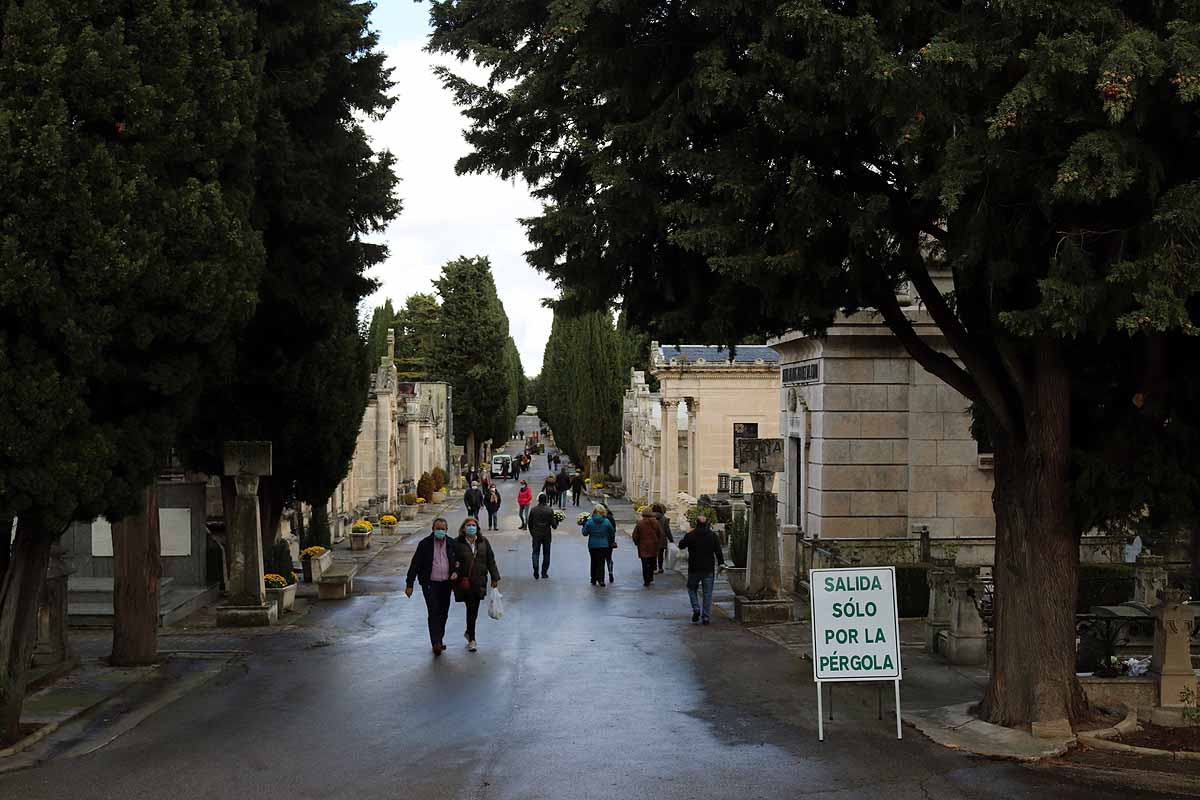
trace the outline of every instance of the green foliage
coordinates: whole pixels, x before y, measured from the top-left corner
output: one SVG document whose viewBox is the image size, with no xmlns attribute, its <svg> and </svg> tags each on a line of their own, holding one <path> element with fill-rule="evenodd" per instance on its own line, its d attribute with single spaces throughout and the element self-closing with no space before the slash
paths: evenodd
<svg viewBox="0 0 1200 800">
<path fill-rule="evenodd" d="M 431 502 L 434 489 L 434 482 L 429 472 L 423 472 L 417 482 L 416 493 L 419 498 L 423 498 L 427 502 Z"/>
<path fill-rule="evenodd" d="M 433 483 L 433 491 L 441 491 L 446 487 L 447 476 L 445 470 L 439 466 L 437 466 L 430 472 Z"/>
<path fill-rule="evenodd" d="M 476 446 L 495 435 L 503 426 L 499 423 L 509 411 L 508 404 L 512 378 L 512 366 L 506 355 L 509 341 L 508 320 L 497 294 L 489 260 L 485 257 L 461 257 L 444 265 L 441 276 L 434 282 L 442 302 L 438 325 L 438 338 L 442 346 L 437 378 L 451 384 L 453 391 L 455 436 L 458 443 L 465 444 L 472 435 Z M 466 453 L 472 464 L 478 460 L 478 453 Z"/>
<path fill-rule="evenodd" d="M 1079 584 L 1076 607 L 1076 614 L 1090 614 L 1092 607 L 1099 605 L 1116 605 L 1128 601 L 1134 594 L 1134 567 L 1128 564 L 1081 564 L 1079 574 Z"/>
<path fill-rule="evenodd" d="M 233 2 L 122 4 L 115 8 L 55 0 L 30 0 L 0 9 L 0 171 L 5 177 L 0 206 L 0 442 L 0 507 L 56 535 L 70 518 L 123 517 L 137 510 L 143 490 L 165 463 L 180 424 L 190 416 L 205 381 L 229 362 L 229 342 L 252 312 L 263 256 L 261 239 L 250 223 L 253 178 L 250 167 L 260 70 L 254 47 L 254 19 Z"/>
<path fill-rule="evenodd" d="M 310 546 L 320 546 L 330 550 L 332 546 L 332 535 L 327 505 L 321 504 L 313 507 L 311 515 L 309 528 L 310 538 Z"/>
<path fill-rule="evenodd" d="M 662 339 L 664 332 L 729 342 L 790 329 L 820 331 L 842 310 L 875 307 L 920 363 L 977 403 L 1002 465 L 1005 453 L 1037 444 L 1050 396 L 1032 389 L 1047 372 L 1065 366 L 1070 400 L 1074 527 L 1133 525 L 1148 503 L 1186 521 L 1200 514 L 1196 464 L 1186 455 L 1198 444 L 1196 301 L 1200 283 L 1200 150 L 1193 146 L 1200 129 L 1200 7 L 1193 3 L 1138 6 L 1111 0 L 954 5 L 925 0 L 900 4 L 844 4 L 756 0 L 697 5 L 678 15 L 664 3 L 494 5 L 470 2 L 433 2 L 433 49 L 482 62 L 494 80 L 483 86 L 440 72 L 473 121 L 460 171 L 519 175 L 535 187 L 545 209 L 528 222 L 532 263 L 565 289 L 571 309 L 600 308 L 620 296 L 627 321 Z M 910 280 L 956 352 L 957 365 L 916 340 L 893 291 Z M 938 291 L 934 274 L 953 279 L 953 293 Z"/>
<path fill-rule="evenodd" d="M 717 514 L 715 509 L 710 506 L 696 506 L 689 507 L 685 514 L 689 527 L 695 527 L 698 516 L 703 515 L 705 516 L 710 525 L 715 525 L 717 521 Z"/>
<path fill-rule="evenodd" d="M 364 273 L 386 257 L 386 247 L 367 240 L 398 214 L 392 155 L 373 151 L 362 122 L 390 109 L 392 81 L 367 18 L 373 6 L 353 0 L 300 0 L 256 5 L 260 38 L 267 46 L 265 69 L 268 79 L 259 97 L 258 176 L 255 215 L 266 243 L 268 268 L 258 288 L 261 304 L 239 342 L 236 365 L 225 384 L 208 393 L 202 404 L 207 412 L 193 429 L 188 448 L 199 467 L 215 470 L 224 440 L 272 440 L 274 447 L 274 473 L 268 486 L 277 503 L 293 495 L 318 506 L 325 503 L 348 468 L 365 406 L 372 362 L 357 316 L 359 304 L 375 287 Z"/>
<path fill-rule="evenodd" d="M 394 325 L 396 344 L 395 355 L 400 381 L 422 381 L 431 379 L 441 349 L 439 335 L 440 306 L 435 295 L 418 293 L 410 296 L 395 318 Z"/>
<path fill-rule="evenodd" d="M 578 464 L 586 463 L 588 445 L 601 446 L 600 468 L 604 469 L 614 461 L 621 446 L 621 424 L 623 393 L 622 368 L 622 343 L 609 313 L 595 312 L 571 317 L 566 311 L 555 309 L 551 333 L 544 352 L 542 372 L 534 387 L 541 397 L 534 397 L 540 413 L 554 431 L 556 444 Z"/>
<path fill-rule="evenodd" d="M 392 306 L 391 300 L 387 299 L 383 305 L 376 307 L 372 313 L 368 328 L 367 347 L 369 362 L 372 367 L 378 366 L 387 355 L 387 335 L 395 323 L 397 315 Z"/>
<path fill-rule="evenodd" d="M 284 578 L 289 585 L 294 582 L 292 577 L 294 568 L 289 544 L 281 539 L 272 545 L 265 558 L 265 573 L 270 574 L 277 574 Z"/>
</svg>

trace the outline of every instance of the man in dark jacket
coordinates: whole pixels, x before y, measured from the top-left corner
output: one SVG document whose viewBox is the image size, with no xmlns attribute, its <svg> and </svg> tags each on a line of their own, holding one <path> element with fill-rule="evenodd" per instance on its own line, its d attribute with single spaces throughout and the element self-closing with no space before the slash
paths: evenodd
<svg viewBox="0 0 1200 800">
<path fill-rule="evenodd" d="M 443 640 L 450 604 L 452 582 L 457 579 L 460 566 L 457 549 L 453 541 L 447 538 L 448 521 L 439 517 L 433 521 L 431 534 L 420 542 L 410 564 L 407 575 L 405 593 L 408 598 L 412 596 L 414 583 L 419 579 L 428 611 L 428 629 L 434 656 L 439 656 L 446 648 Z"/>
<path fill-rule="evenodd" d="M 660 549 L 657 560 L 657 571 L 660 575 L 664 573 L 664 564 L 668 549 L 668 543 L 674 543 L 673 534 L 670 525 L 669 517 L 665 514 L 665 507 L 660 504 L 656 503 L 651 506 L 655 517 L 663 531 L 665 536 L 665 540 Z"/>
<path fill-rule="evenodd" d="M 577 507 L 580 505 L 580 499 L 584 486 L 584 480 L 581 473 L 576 472 L 570 481 L 573 505 Z"/>
<path fill-rule="evenodd" d="M 696 518 L 696 527 L 683 536 L 678 545 L 680 549 L 688 551 L 688 569 L 687 588 L 693 612 L 692 619 L 693 625 L 697 622 L 708 625 L 711 619 L 714 578 L 717 564 L 723 567 L 725 562 L 720 542 L 705 516 L 701 515 Z M 698 588 L 703 590 L 703 605 L 698 597 Z"/>
<path fill-rule="evenodd" d="M 562 468 L 559 472 L 556 480 L 556 484 L 559 488 L 558 506 L 563 509 L 565 506 L 567 491 L 571 484 L 571 478 L 566 469 Z"/>
<path fill-rule="evenodd" d="M 552 538 L 552 531 L 556 528 L 558 523 L 553 511 L 550 506 L 546 494 L 542 493 L 538 497 L 538 505 L 528 513 L 528 527 L 532 541 L 532 562 L 534 579 L 548 578 Z M 539 570 L 539 553 L 541 553 L 541 565 Z"/>
<path fill-rule="evenodd" d="M 470 487 L 464 494 L 464 503 L 467 512 L 467 516 L 478 518 L 479 511 L 484 503 L 484 495 L 477 482 L 473 482 Z"/>
</svg>

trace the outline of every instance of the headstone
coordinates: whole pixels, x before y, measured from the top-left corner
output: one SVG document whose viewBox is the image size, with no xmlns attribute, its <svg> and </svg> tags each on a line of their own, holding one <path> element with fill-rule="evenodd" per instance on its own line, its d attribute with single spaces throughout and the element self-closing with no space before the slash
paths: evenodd
<svg viewBox="0 0 1200 800">
<path fill-rule="evenodd" d="M 784 596 L 782 589 L 782 574 L 777 514 L 778 496 L 772 491 L 773 471 L 756 471 L 751 473 L 754 491 L 751 497 L 749 534 L 747 546 L 746 594 L 735 597 L 735 617 L 741 622 L 791 622 L 793 614 L 792 601 Z M 771 441 L 767 440 L 742 440 L 741 444 L 751 441 Z"/>
<path fill-rule="evenodd" d="M 958 665 L 976 665 L 986 663 L 987 659 L 986 633 L 983 620 L 976 605 L 976 600 L 982 597 L 983 585 L 979 579 L 977 568 L 956 568 L 952 579 L 949 633 L 947 637 L 946 657 L 950 663 Z"/>
<path fill-rule="evenodd" d="M 1167 588 L 1168 576 L 1167 564 L 1165 557 L 1150 554 L 1149 551 L 1145 551 L 1135 559 L 1134 590 L 1133 601 L 1148 607 L 1152 607 L 1158 604 L 1159 592 Z"/>
<path fill-rule="evenodd" d="M 225 446 L 225 475 L 235 478 L 236 496 L 233 509 L 225 509 L 228 540 L 228 578 L 226 603 L 217 609 L 217 624 L 221 626 L 259 626 L 272 624 L 277 618 L 276 605 L 267 603 L 263 577 L 263 564 L 258 495 L 259 477 L 272 475 L 272 447 L 270 442 L 228 442 Z"/>
<path fill-rule="evenodd" d="M 942 633 L 949 631 L 952 614 L 953 587 L 955 574 L 953 559 L 932 559 L 927 573 L 929 589 L 929 604 L 925 627 L 925 648 L 928 653 L 939 652 L 939 639 Z"/>
<path fill-rule="evenodd" d="M 33 655 L 33 664 L 40 666 L 49 666 L 75 660 L 75 656 L 70 647 L 67 625 L 68 613 L 68 577 L 74 571 L 60 542 L 56 541 L 52 546 L 47 572 L 41 595 L 37 617 L 37 639 Z"/>
<path fill-rule="evenodd" d="M 1158 596 L 1159 604 L 1152 610 L 1155 617 L 1155 629 L 1150 671 L 1159 681 L 1159 691 L 1160 705 L 1164 707 L 1180 707 L 1185 705 L 1185 697 L 1190 696 L 1194 704 L 1197 691 L 1197 679 L 1192 667 L 1190 655 L 1190 637 L 1194 619 L 1193 611 L 1188 604 L 1189 594 L 1183 589 L 1165 589 L 1160 591 Z"/>
</svg>

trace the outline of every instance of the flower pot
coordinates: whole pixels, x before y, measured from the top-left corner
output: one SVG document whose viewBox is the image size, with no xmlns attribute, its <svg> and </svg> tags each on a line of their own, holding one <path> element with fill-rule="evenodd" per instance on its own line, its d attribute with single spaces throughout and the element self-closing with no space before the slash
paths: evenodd
<svg viewBox="0 0 1200 800">
<path fill-rule="evenodd" d="M 371 531 L 361 533 L 351 532 L 350 537 L 351 551 L 364 551 L 369 549 L 372 535 Z"/>
<path fill-rule="evenodd" d="M 411 521 L 417 518 L 419 506 L 415 505 L 405 505 L 399 507 L 399 519 L 405 521 Z"/>
<path fill-rule="evenodd" d="M 318 582 L 325 570 L 332 566 L 333 562 L 333 555 L 331 551 L 326 551 L 323 555 L 316 558 L 308 559 L 303 560 L 306 582 Z"/>
<path fill-rule="evenodd" d="M 277 607 L 277 613 L 281 615 L 284 611 L 292 611 L 294 608 L 297 585 L 293 583 L 283 588 L 267 588 L 266 591 L 269 602 L 274 603 Z"/>
<path fill-rule="evenodd" d="M 726 567 L 725 574 L 729 584 L 734 593 L 740 595 L 744 594 L 746 589 L 747 573 L 747 568 L 743 567 Z"/>
<path fill-rule="evenodd" d="M 438 504 L 445 503 L 447 496 L 447 492 L 444 490 L 433 492 L 432 502 Z"/>
</svg>

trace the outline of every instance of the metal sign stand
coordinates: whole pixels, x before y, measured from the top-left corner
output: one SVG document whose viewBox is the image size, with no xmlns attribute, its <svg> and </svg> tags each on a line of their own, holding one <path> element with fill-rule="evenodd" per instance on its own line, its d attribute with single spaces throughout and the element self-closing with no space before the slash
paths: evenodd
<svg viewBox="0 0 1200 800">
<path fill-rule="evenodd" d="M 819 741 L 824 741 L 824 714 L 822 685 L 829 685 L 829 720 L 833 721 L 833 682 L 816 680 L 817 690 L 818 728 Z M 896 733 L 897 739 L 902 739 L 902 720 L 900 702 L 900 681 L 897 679 L 892 681 L 894 686 L 896 719 Z M 877 683 L 878 719 L 882 720 L 882 685 Z"/>
</svg>

